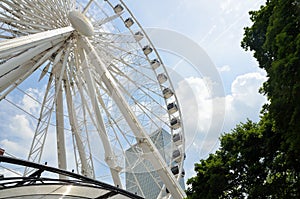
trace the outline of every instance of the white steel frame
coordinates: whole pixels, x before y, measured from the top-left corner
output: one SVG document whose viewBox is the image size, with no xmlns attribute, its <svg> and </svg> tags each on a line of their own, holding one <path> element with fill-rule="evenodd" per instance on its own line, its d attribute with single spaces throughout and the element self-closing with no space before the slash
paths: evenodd
<svg viewBox="0 0 300 199">
<path fill-rule="evenodd" d="M 177 129 L 172 129 L 161 116 L 139 101 L 138 95 L 148 100 L 148 104 L 154 101 L 161 111 L 165 111 L 169 121 L 174 117 L 182 119 L 180 109 L 171 114 L 167 112 L 165 106 L 171 102 L 179 105 L 176 95 L 164 100 L 166 104 L 161 104 L 156 98 L 163 99 L 162 94 L 156 94 L 157 87 L 161 91 L 167 87 L 174 91 L 174 88 L 158 53 L 145 32 L 122 0 L 118 1 L 105 1 L 108 7 L 114 8 L 116 2 L 124 8 L 123 12 L 115 14 L 107 14 L 98 1 L 91 0 L 84 6 L 75 1 L 69 0 L 64 1 L 50 0 L 33 1 L 29 0 L 23 0 L 22 5 L 16 0 L 4 0 L 0 7 L 0 100 L 2 100 L 37 70 L 43 68 L 39 81 L 47 76 L 48 82 L 41 107 L 39 118 L 28 158 L 31 162 L 40 162 L 48 130 L 51 123 L 51 118 L 55 116 L 56 122 L 58 167 L 67 170 L 65 131 L 65 113 L 67 114 L 74 142 L 74 153 L 78 172 L 91 178 L 96 178 L 88 130 L 90 125 L 87 121 L 88 118 L 97 131 L 102 142 L 105 152 L 105 162 L 109 167 L 114 184 L 119 187 L 124 188 L 120 176 L 124 169 L 118 162 L 118 154 L 114 151 L 111 134 L 115 134 L 115 142 L 120 144 L 124 155 L 125 147 L 121 146 L 123 141 L 117 137 L 120 132 L 124 136 L 125 142 L 130 142 L 127 137 L 131 132 L 135 138 L 135 142 L 142 150 L 144 158 L 150 161 L 155 170 L 159 175 L 164 185 L 161 189 L 160 198 L 166 187 L 175 199 L 187 197 L 178 182 L 181 175 L 175 177 L 171 171 L 171 164 L 166 162 L 149 136 L 149 132 L 145 124 L 151 129 L 158 127 L 162 123 L 170 130 L 171 134 L 180 133 L 182 138 L 181 146 L 172 143 L 172 150 L 180 148 L 184 154 L 184 133 L 182 125 Z M 85 37 L 72 27 L 68 18 L 68 13 L 75 9 L 76 4 L 83 7 L 82 13 L 89 17 L 93 14 L 89 12 L 93 6 L 98 6 L 103 15 L 101 20 L 91 18 L 95 29 L 94 37 Z M 107 25 L 118 18 L 125 24 L 125 15 L 130 16 L 144 36 L 144 41 L 137 40 L 132 29 L 128 26 L 131 35 L 121 34 L 120 32 L 114 33 L 119 27 Z M 143 71 L 146 63 L 150 66 L 150 61 L 154 58 L 160 60 L 161 65 L 160 69 L 145 69 L 156 76 L 160 73 L 166 74 L 166 83 L 160 83 L 149 74 Z M 154 51 L 153 55 L 148 52 L 143 54 L 142 48 L 146 42 Z M 182 154 L 178 163 L 180 175 L 183 170 L 184 155 Z M 118 109 L 122 116 L 118 118 L 111 113 L 109 109 Z M 143 113 L 143 117 L 133 110 L 133 103 L 137 105 L 136 109 Z M 150 86 L 143 82 L 135 82 L 141 78 L 148 81 Z M 24 174 L 29 175 L 34 171 L 26 168 Z M 125 123 L 129 126 L 123 129 L 118 123 Z M 75 95 L 79 97 L 80 105 L 76 103 Z M 132 46 L 140 47 L 130 52 Z M 64 99 L 68 105 L 64 111 Z M 141 94 L 131 94 L 132 87 L 135 92 Z M 109 99 L 116 105 L 109 105 Z M 136 69 L 137 64 L 142 68 Z M 122 80 L 128 82 L 122 84 Z M 126 74 L 126 70 L 131 72 Z M 108 119 L 104 119 L 104 114 Z M 19 14 L 18 10 L 22 10 Z"/>
</svg>

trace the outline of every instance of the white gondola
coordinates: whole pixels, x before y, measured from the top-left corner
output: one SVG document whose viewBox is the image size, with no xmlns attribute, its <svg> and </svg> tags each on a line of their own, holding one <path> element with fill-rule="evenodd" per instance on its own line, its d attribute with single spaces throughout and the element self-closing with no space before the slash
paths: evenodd
<svg viewBox="0 0 300 199">
<path fill-rule="evenodd" d="M 139 31 L 135 33 L 134 36 L 135 40 L 138 41 L 142 40 L 144 38 L 144 34 L 141 32 Z"/>
<path fill-rule="evenodd" d="M 170 124 L 172 129 L 175 130 L 181 127 L 181 123 L 179 118 L 173 118 L 172 120 L 171 118 Z"/>
<path fill-rule="evenodd" d="M 121 6 L 123 5 L 117 4 L 114 8 L 114 12 L 117 14 L 121 14 L 121 12 L 125 9 Z"/>
<path fill-rule="evenodd" d="M 149 45 L 145 45 L 147 46 L 144 46 L 142 50 L 143 50 L 144 54 L 146 55 L 150 54 L 153 50 Z"/>
<path fill-rule="evenodd" d="M 170 102 L 167 106 L 168 113 L 171 114 L 172 114 L 178 111 L 178 108 L 175 102 L 171 103 Z"/>
<path fill-rule="evenodd" d="M 158 80 L 160 84 L 161 84 L 165 83 L 168 79 L 166 75 L 162 73 L 161 75 L 160 73 L 157 77 Z"/>
<path fill-rule="evenodd" d="M 128 28 L 132 26 L 134 23 L 133 19 L 131 18 L 127 18 L 124 22 L 126 27 Z"/>
<path fill-rule="evenodd" d="M 173 135 L 173 141 L 176 145 L 180 146 L 178 145 L 182 145 L 182 135 L 178 133 L 177 133 Z"/>
<path fill-rule="evenodd" d="M 151 62 L 151 66 L 154 70 L 158 68 L 161 64 L 159 60 L 155 59 L 151 60 L 150 64 Z"/>
<path fill-rule="evenodd" d="M 163 95 L 165 99 L 167 99 L 173 96 L 174 93 L 173 92 L 170 88 L 165 88 L 163 91 Z"/>
</svg>

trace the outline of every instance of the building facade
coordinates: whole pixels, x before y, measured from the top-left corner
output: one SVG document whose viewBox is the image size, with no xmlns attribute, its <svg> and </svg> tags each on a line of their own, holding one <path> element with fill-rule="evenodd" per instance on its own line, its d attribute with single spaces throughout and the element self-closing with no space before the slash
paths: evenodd
<svg viewBox="0 0 300 199">
<path fill-rule="evenodd" d="M 156 199 L 160 193 L 162 197 L 168 193 L 166 188 L 161 192 L 163 187 L 163 183 L 160 179 L 159 175 L 151 165 L 150 161 L 141 158 L 142 153 L 138 146 L 135 145 L 130 148 L 126 150 L 126 168 L 131 168 L 125 173 L 126 185 L 126 190 L 128 191 L 144 197 L 148 199 Z M 170 133 L 169 133 L 163 129 L 159 129 L 150 135 L 151 139 L 159 151 L 161 155 L 168 165 L 174 166 L 171 161 L 172 153 L 172 139 Z M 179 182 L 184 189 L 184 180 L 183 175 Z"/>
</svg>

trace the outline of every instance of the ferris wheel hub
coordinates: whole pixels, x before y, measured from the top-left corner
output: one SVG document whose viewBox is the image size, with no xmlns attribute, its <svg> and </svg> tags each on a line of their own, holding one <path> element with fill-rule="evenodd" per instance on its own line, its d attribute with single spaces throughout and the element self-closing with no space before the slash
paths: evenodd
<svg viewBox="0 0 300 199">
<path fill-rule="evenodd" d="M 74 28 L 76 30 L 81 34 L 85 36 L 90 37 L 94 35 L 94 29 L 91 22 L 90 21 L 84 14 L 79 11 L 70 11 L 69 14 L 68 19 L 69 17 L 70 22 Z"/>
</svg>

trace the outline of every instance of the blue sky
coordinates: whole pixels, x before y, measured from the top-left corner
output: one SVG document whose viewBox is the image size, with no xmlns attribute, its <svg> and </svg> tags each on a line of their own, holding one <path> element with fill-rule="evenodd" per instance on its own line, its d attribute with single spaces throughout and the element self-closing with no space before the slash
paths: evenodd
<svg viewBox="0 0 300 199">
<path fill-rule="evenodd" d="M 150 1 L 142 0 L 138 1 L 128 0 L 126 2 L 144 28 L 154 28 L 171 30 L 187 37 L 199 45 L 207 54 L 218 71 L 225 94 L 221 97 L 213 97 L 206 77 L 196 72 L 193 74 L 186 74 L 185 81 L 174 82 L 177 84 L 177 94 L 180 101 L 185 123 L 185 131 L 187 139 L 187 158 L 185 163 L 186 177 L 188 178 L 194 175 L 193 168 L 193 164 L 217 149 L 218 145 L 218 138 L 222 133 L 230 131 L 237 124 L 245 121 L 248 118 L 258 122 L 260 107 L 266 102 L 266 98 L 258 94 L 258 89 L 266 79 L 265 72 L 259 69 L 258 64 L 252 55 L 252 52 L 246 52 L 240 47 L 240 43 L 243 37 L 244 27 L 252 25 L 248 13 L 251 10 L 256 10 L 266 2 L 262 0 L 252 1 L 226 0 L 203 1 L 205 0 L 190 1 L 186 0 L 168 0 L 162 1 L 154 0 Z M 218 118 L 218 116 L 213 116 L 212 111 L 213 105 L 216 112 L 225 106 L 225 115 Z M 188 65 L 188 63 L 179 58 L 177 60 L 177 69 L 184 67 L 194 68 Z M 175 57 L 170 67 L 176 65 Z M 223 117 L 225 124 L 220 125 Z M 194 112 L 196 106 L 198 111 Z M 185 92 L 190 89 L 192 92 Z M 171 58 L 167 54 L 166 58 Z"/>
<path fill-rule="evenodd" d="M 246 52 L 239 46 L 243 36 L 243 28 L 251 24 L 248 13 L 249 10 L 256 10 L 266 1 L 215 0 L 211 1 L 197 0 L 167 0 L 163 1 L 155 0 L 125 0 L 128 6 L 145 29 L 154 28 L 158 30 L 168 30 L 181 35 L 198 45 L 200 50 L 204 54 L 202 59 L 210 59 L 211 63 L 221 80 L 219 84 L 225 89 L 223 95 L 213 95 L 213 88 L 215 82 L 211 81 L 211 77 L 199 72 L 196 67 L 206 67 L 204 61 L 195 66 L 190 60 L 183 59 L 180 55 L 171 54 L 161 50 L 165 62 L 171 74 L 174 74 L 174 82 L 183 113 L 187 143 L 187 158 L 185 163 L 186 179 L 193 175 L 194 164 L 218 148 L 218 138 L 222 133 L 227 132 L 240 122 L 244 122 L 247 118 L 257 121 L 262 104 L 266 102 L 266 98 L 258 94 L 258 89 L 266 79 L 264 71 L 260 70 L 251 52 Z M 16 155 L 23 154 L 29 146 L 20 143 L 30 143 L 32 131 L 30 121 L 23 116 L 10 111 L 8 105 L 1 103 L 0 108 L 0 119 L 10 118 L 10 124 L 2 123 L 0 129 L 10 129 L 10 139 L 0 134 L 0 146 L 4 146 Z M 37 111 L 37 104 L 26 105 L 28 98 L 24 97 L 20 102 L 22 107 L 31 112 Z M 41 99 L 37 90 L 33 89 L 29 93 Z M 158 48 L 162 47 L 162 43 L 154 43 Z M 51 151 L 46 151 L 48 157 L 52 156 Z M 223 110 L 225 114 L 217 114 Z M 19 139 L 21 131 L 23 139 Z"/>
</svg>

